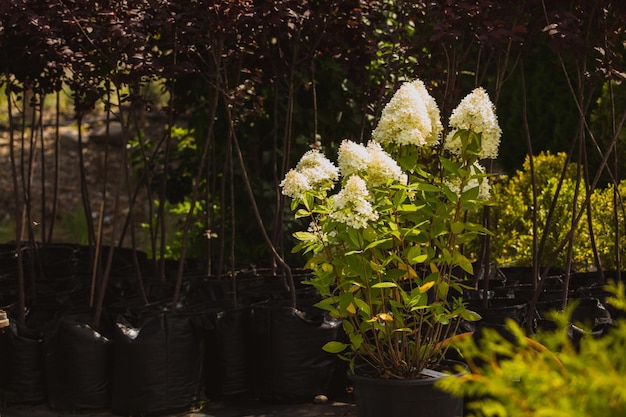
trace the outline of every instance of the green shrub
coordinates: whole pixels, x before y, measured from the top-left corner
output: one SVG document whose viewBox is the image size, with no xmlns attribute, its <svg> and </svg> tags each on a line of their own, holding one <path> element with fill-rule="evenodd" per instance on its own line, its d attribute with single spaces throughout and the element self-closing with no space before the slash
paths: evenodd
<svg viewBox="0 0 626 417">
<path fill-rule="evenodd" d="M 492 210 L 495 237 L 492 241 L 492 258 L 500 265 L 515 265 L 522 266 L 533 265 L 533 189 L 529 158 L 527 156 L 522 170 L 518 170 L 512 177 L 503 177 L 493 185 L 493 194 L 495 198 L 495 206 Z M 583 181 L 577 188 L 576 183 L 577 173 L 575 164 L 568 165 L 565 177 L 560 188 L 550 223 L 546 228 L 549 211 L 558 189 L 561 172 L 566 161 L 566 153 L 551 154 L 549 151 L 534 157 L 534 172 L 536 180 L 537 198 L 537 243 L 547 232 L 545 247 L 540 256 L 540 263 L 545 264 L 552 252 L 559 251 L 555 266 L 565 266 L 567 259 L 567 250 L 557 251 L 572 227 L 572 219 L 574 196 L 578 193 L 574 210 L 579 211 L 585 197 Z M 585 268 L 594 262 L 590 244 L 586 216 L 583 216 L 577 226 L 574 241 L 572 259 L 574 267 Z"/>
<path fill-rule="evenodd" d="M 593 223 L 593 227 L 597 250 L 601 266 L 604 270 L 617 269 L 617 254 L 615 248 L 616 237 L 615 234 L 617 229 L 619 232 L 620 264 L 622 269 L 626 267 L 626 233 L 624 196 L 626 196 L 626 181 L 622 181 L 617 188 L 618 194 L 614 193 L 615 187 L 609 186 L 604 189 L 596 190 L 591 198 L 591 207 Z M 616 229 L 616 225 L 620 226 Z"/>
<path fill-rule="evenodd" d="M 527 156 L 523 168 L 510 177 L 502 176 L 493 184 L 492 191 L 494 206 L 491 210 L 494 235 L 491 246 L 491 257 L 498 265 L 531 266 L 533 261 L 533 203 L 530 161 Z M 547 232 L 545 247 L 539 258 L 540 264 L 545 265 L 550 255 L 558 249 L 572 227 L 572 213 L 580 211 L 585 198 L 585 186 L 583 180 L 576 190 L 577 167 L 573 162 L 568 165 L 565 177 L 560 187 L 550 225 L 546 226 L 549 211 L 558 188 L 559 178 L 567 157 L 564 153 L 553 154 L 546 152 L 534 157 L 534 167 L 537 191 L 537 245 L 541 241 L 543 234 Z M 617 255 L 615 248 L 616 224 L 619 225 L 620 248 L 626 248 L 626 234 L 624 196 L 626 196 L 626 181 L 622 181 L 615 195 L 613 186 L 595 189 L 590 199 L 593 236 L 592 242 L 587 213 L 583 214 L 576 228 L 572 249 L 572 267 L 576 270 L 586 270 L 599 267 L 595 264 L 593 248 L 594 242 L 601 267 L 606 270 L 617 268 Z M 565 267 L 567 262 L 567 246 L 558 252 L 554 266 Z M 619 253 L 621 268 L 626 267 L 626 249 Z M 577 201 L 574 207 L 573 202 L 577 192 Z"/>
<path fill-rule="evenodd" d="M 626 319 L 616 320 L 614 325 L 600 337 L 595 337 L 587 330 L 575 345 L 570 338 L 570 308 L 564 313 L 553 313 L 556 330 L 539 332 L 531 338 L 526 337 L 519 325 L 512 321 L 506 323 L 504 330 L 484 329 L 480 339 L 472 337 L 459 340 L 457 346 L 472 370 L 458 378 L 446 378 L 441 381 L 441 388 L 459 395 L 465 395 L 470 416 L 485 417 L 557 417 L 626 416 L 626 357 L 623 352 L 626 345 Z M 624 284 L 610 288 L 615 295 L 608 301 L 617 309 L 626 312 L 626 299 L 624 295 Z M 583 324 L 577 323 L 577 327 L 585 328 Z"/>
</svg>

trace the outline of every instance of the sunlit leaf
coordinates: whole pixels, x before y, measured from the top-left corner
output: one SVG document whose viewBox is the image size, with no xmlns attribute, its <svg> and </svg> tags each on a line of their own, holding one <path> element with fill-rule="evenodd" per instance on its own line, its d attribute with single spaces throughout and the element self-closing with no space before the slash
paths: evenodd
<svg viewBox="0 0 626 417">
<path fill-rule="evenodd" d="M 398 286 L 395 282 L 391 282 L 383 281 L 385 282 L 380 282 L 373 285 L 372 284 L 372 288 L 394 288 Z"/>
<path fill-rule="evenodd" d="M 324 351 L 331 353 L 339 353 L 347 349 L 349 346 L 348 344 L 339 342 L 337 341 L 330 341 L 325 344 L 322 348 Z"/>
<path fill-rule="evenodd" d="M 434 286 L 435 282 L 436 281 L 430 281 L 425 283 L 419 287 L 419 291 L 420 293 L 424 293 Z"/>
</svg>

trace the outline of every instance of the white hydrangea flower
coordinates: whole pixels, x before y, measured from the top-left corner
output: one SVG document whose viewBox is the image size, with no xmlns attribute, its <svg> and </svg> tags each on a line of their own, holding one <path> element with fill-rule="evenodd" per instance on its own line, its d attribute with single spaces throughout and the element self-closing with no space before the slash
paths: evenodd
<svg viewBox="0 0 626 417">
<path fill-rule="evenodd" d="M 284 180 L 280 183 L 280 187 L 282 187 L 282 194 L 295 199 L 302 198 L 304 193 L 312 188 L 307 176 L 306 176 L 294 169 L 291 169 L 285 176 Z"/>
<path fill-rule="evenodd" d="M 484 200 L 489 200 L 491 196 L 490 194 L 491 186 L 488 177 L 476 178 L 471 178 L 465 185 L 462 190 L 460 189 L 461 179 L 457 177 L 451 180 L 449 179 L 445 181 L 446 185 L 455 193 L 459 195 L 471 189 L 478 187 L 478 198 Z M 470 171 L 472 176 L 484 174 L 486 169 L 476 162 L 471 166 Z"/>
<path fill-rule="evenodd" d="M 347 177 L 353 174 L 357 174 L 362 171 L 366 170 L 369 164 L 371 158 L 365 146 L 349 140 L 343 140 L 338 151 L 338 160 L 339 170 L 344 177 Z"/>
<path fill-rule="evenodd" d="M 434 98 L 430 95 L 423 82 L 417 79 L 414 83 L 425 104 L 431 123 L 432 128 L 430 133 L 426 138 L 426 144 L 429 146 L 434 146 L 438 144 L 443 130 L 439 108 Z"/>
<path fill-rule="evenodd" d="M 482 147 L 479 155 L 482 160 L 486 158 L 493 159 L 497 158 L 500 144 L 501 130 L 499 126 L 494 106 L 487 93 L 483 88 L 477 88 L 467 95 L 453 111 L 449 121 L 449 125 L 453 130 L 448 135 L 444 144 L 444 148 L 455 154 L 459 155 L 461 151 L 461 142 L 460 138 L 454 136 L 458 129 L 465 129 L 482 134 Z"/>
<path fill-rule="evenodd" d="M 313 149 L 304 154 L 296 166 L 296 170 L 306 176 L 313 187 L 316 187 L 338 180 L 339 172 L 337 167 L 317 149 Z"/>
<path fill-rule="evenodd" d="M 489 179 L 490 178 L 483 178 L 479 186 L 479 191 L 478 198 L 482 199 L 483 200 L 489 200 L 491 197 L 491 185 Z"/>
<path fill-rule="evenodd" d="M 490 192 L 491 190 L 491 185 L 488 177 L 481 177 L 480 180 L 479 189 L 479 193 L 478 198 L 485 200 L 489 200 L 491 196 Z M 471 171 L 472 175 L 485 175 L 486 170 L 480 163 L 476 162 L 471 166 Z M 475 179 L 478 181 L 480 179 Z"/>
<path fill-rule="evenodd" d="M 333 208 L 329 216 L 334 220 L 345 224 L 353 228 L 358 229 L 366 228 L 369 221 L 374 221 L 378 219 L 378 213 L 374 211 L 373 207 L 369 201 L 369 193 L 365 181 L 360 177 L 356 175 L 352 175 L 347 180 L 343 188 L 332 199 Z"/>
<path fill-rule="evenodd" d="M 404 83 L 396 92 L 388 104 L 384 108 L 379 123 L 372 133 L 372 138 L 380 143 L 396 143 L 402 145 L 433 146 L 437 144 L 443 128 L 441 123 L 439 110 L 434 98 L 432 98 L 421 80 L 415 80 L 409 83 Z"/>
<path fill-rule="evenodd" d="M 370 185 L 377 186 L 385 184 L 389 179 L 396 180 L 404 180 L 403 171 L 397 163 L 387 152 L 382 149 L 381 145 L 377 142 L 372 140 L 368 143 L 367 152 L 370 157 L 369 165 L 367 170 L 368 174 L 367 180 Z"/>
<path fill-rule="evenodd" d="M 308 226 L 307 231 L 313 233 L 322 233 L 322 229 L 319 224 L 315 221 L 311 221 Z"/>
<path fill-rule="evenodd" d="M 338 168 L 319 151 L 314 149 L 305 153 L 297 164 L 295 169 L 291 169 L 279 185 L 283 188 L 281 193 L 292 198 L 302 198 L 304 192 L 313 189 L 322 190 L 327 190 L 331 188 L 339 176 Z"/>
</svg>

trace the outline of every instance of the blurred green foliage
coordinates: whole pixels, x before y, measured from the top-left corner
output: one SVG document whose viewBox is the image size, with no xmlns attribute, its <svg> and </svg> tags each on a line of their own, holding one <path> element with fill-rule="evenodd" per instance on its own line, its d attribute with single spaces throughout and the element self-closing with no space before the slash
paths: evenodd
<svg viewBox="0 0 626 417">
<path fill-rule="evenodd" d="M 626 342 L 626 299 L 624 295 L 624 283 L 608 288 L 614 295 L 607 300 L 614 310 L 621 317 L 600 336 L 591 334 L 590 328 L 583 323 L 572 323 L 571 314 L 575 305 L 570 306 L 564 313 L 554 313 L 551 317 L 556 329 L 540 331 L 530 339 L 518 325 L 510 319 L 502 329 L 486 328 L 477 336 L 460 339 L 456 345 L 472 370 L 458 378 L 443 378 L 440 387 L 460 395 L 465 395 L 469 416 L 478 417 L 603 417 L 612 416 L 617 417 L 626 415 L 626 358 L 623 353 Z M 571 334 L 573 324 L 584 331 L 582 338 L 574 343 Z"/>
</svg>

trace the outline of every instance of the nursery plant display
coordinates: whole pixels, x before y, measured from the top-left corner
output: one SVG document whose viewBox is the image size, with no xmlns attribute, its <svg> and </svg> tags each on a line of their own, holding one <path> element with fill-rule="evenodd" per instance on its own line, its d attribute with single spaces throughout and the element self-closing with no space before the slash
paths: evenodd
<svg viewBox="0 0 626 417">
<path fill-rule="evenodd" d="M 484 89 L 478 88 L 465 97 L 451 115 L 448 130 L 445 134 L 437 105 L 420 79 L 403 84 L 387 104 L 369 143 L 365 145 L 346 140 L 339 146 L 337 167 L 318 150 L 308 151 L 282 181 L 283 193 L 292 198 L 291 207 L 297 218 L 307 218 L 310 222 L 307 230 L 294 233 L 300 242 L 294 249 L 307 255 L 306 267 L 313 271 L 314 277 L 307 283 L 318 289 L 323 299 L 317 306 L 342 319 L 348 342 L 332 341 L 324 349 L 340 354 L 349 360 L 352 374 L 387 380 L 421 380 L 432 370 L 442 371 L 449 340 L 455 336 L 462 320 L 474 321 L 481 317 L 467 308 L 462 298 L 462 278 L 473 273 L 472 254 L 464 252 L 465 244 L 489 231 L 481 225 L 467 221 L 466 214 L 489 205 L 489 178 L 479 160 L 497 156 L 501 133 L 493 105 Z"/>
</svg>

